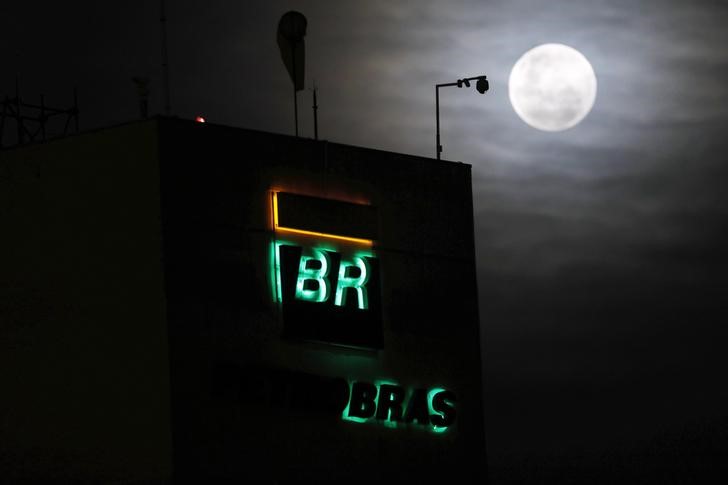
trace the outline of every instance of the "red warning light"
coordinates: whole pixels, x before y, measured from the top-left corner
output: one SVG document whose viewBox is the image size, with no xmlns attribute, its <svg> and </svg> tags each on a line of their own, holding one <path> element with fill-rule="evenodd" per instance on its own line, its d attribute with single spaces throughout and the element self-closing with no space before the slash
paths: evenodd
<svg viewBox="0 0 728 485">
<path fill-rule="evenodd" d="M 205 123 L 206 121 L 204 117 L 200 116 L 196 116 L 195 121 L 201 123 Z"/>
</svg>

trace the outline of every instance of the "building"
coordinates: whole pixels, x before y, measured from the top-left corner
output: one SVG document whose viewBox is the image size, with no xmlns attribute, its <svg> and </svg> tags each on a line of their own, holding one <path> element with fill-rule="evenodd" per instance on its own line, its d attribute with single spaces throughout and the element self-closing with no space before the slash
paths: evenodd
<svg viewBox="0 0 728 485">
<path fill-rule="evenodd" d="M 486 475 L 470 165 L 182 120 L 158 118 L 0 152 L 0 389 L 0 474 L 7 479 L 121 483 L 258 483 L 422 481 L 477 482 Z"/>
</svg>

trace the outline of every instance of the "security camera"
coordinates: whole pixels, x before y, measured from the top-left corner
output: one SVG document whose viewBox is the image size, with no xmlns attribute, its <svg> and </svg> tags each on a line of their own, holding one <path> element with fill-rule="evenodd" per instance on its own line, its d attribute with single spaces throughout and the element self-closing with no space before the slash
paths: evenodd
<svg viewBox="0 0 728 485">
<path fill-rule="evenodd" d="M 479 77 L 476 84 L 476 88 L 479 93 L 483 94 L 487 91 L 489 90 L 489 83 L 486 76 L 483 76 Z"/>
</svg>

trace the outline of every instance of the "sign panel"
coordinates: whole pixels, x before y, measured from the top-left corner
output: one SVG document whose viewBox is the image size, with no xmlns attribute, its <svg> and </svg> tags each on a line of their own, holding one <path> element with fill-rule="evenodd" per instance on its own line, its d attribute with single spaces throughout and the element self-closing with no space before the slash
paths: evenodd
<svg viewBox="0 0 728 485">
<path fill-rule="evenodd" d="M 372 237 L 376 232 L 376 211 L 369 206 L 280 192 L 272 192 L 273 221 L 276 237 L 272 245 L 271 263 L 274 299 L 281 305 L 284 327 L 284 337 L 366 348 L 381 348 L 383 344 L 381 314 L 381 296 L 379 262 L 374 250 Z"/>
</svg>

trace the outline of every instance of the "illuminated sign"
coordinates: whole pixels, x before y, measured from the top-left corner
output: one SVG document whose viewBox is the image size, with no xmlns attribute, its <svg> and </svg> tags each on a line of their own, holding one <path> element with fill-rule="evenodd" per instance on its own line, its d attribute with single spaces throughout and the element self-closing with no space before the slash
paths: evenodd
<svg viewBox="0 0 728 485">
<path fill-rule="evenodd" d="M 322 248 L 305 248 L 284 242 L 275 242 L 275 267 L 276 297 L 279 302 L 284 300 L 282 269 L 285 255 L 288 263 L 298 270 L 295 275 L 295 289 L 293 299 L 316 303 L 325 303 L 333 296 L 333 304 L 338 307 L 345 307 L 350 300 L 349 306 L 362 310 L 369 310 L 369 294 L 367 284 L 373 271 L 372 266 L 373 254 L 360 252 L 343 259 L 338 252 Z"/>
<path fill-rule="evenodd" d="M 445 431 L 454 424 L 456 416 L 456 397 L 454 393 L 443 388 L 425 389 L 415 389 L 408 391 L 403 387 L 393 383 L 382 382 L 374 384 L 366 382 L 357 381 L 352 384 L 347 405 L 342 414 L 343 419 L 356 422 L 380 422 L 386 426 L 395 428 L 399 426 L 412 423 L 430 427 L 434 432 L 441 432 Z"/>
<path fill-rule="evenodd" d="M 228 362 L 219 362 L 213 368 L 213 391 L 216 396 L 222 397 L 254 407 L 258 406 L 265 409 L 276 408 L 286 412 L 302 413 L 313 417 L 342 419 L 349 422 L 384 426 L 388 428 L 415 428 L 441 433 L 452 429 L 456 422 L 457 414 L 456 409 L 457 401 L 455 393 L 442 387 L 422 388 L 408 388 L 390 381 L 381 380 L 372 382 L 360 380 L 349 382 L 342 378 L 325 377 L 292 370 L 257 367 L 244 367 Z"/>
<path fill-rule="evenodd" d="M 272 202 L 273 224 L 275 232 L 303 235 L 370 246 L 374 243 L 371 236 L 375 231 L 376 221 L 375 211 L 370 206 L 277 191 L 272 191 Z"/>
<path fill-rule="evenodd" d="M 271 247 L 271 282 L 274 301 L 281 305 L 285 338 L 317 341 L 342 345 L 370 348 L 381 348 L 383 340 L 381 322 L 379 262 L 373 249 L 373 238 L 376 234 L 377 223 L 376 210 L 368 205 L 320 198 L 278 191 L 271 191 L 272 224 L 275 234 Z"/>
<path fill-rule="evenodd" d="M 274 283 L 274 297 L 281 306 L 284 324 L 284 336 L 294 338 L 370 348 L 380 348 L 382 344 L 379 275 L 379 262 L 372 251 L 357 250 L 343 253 L 327 246 L 304 246 L 285 241 L 274 241 L 272 251 L 272 279 Z"/>
</svg>

